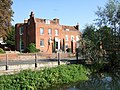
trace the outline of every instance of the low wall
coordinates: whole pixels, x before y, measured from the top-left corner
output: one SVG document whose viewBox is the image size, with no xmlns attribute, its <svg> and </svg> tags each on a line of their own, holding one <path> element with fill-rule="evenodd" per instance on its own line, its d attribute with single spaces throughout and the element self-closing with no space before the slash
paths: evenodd
<svg viewBox="0 0 120 90">
<path fill-rule="evenodd" d="M 9 53 L 7 54 L 0 54 L 0 60 L 6 60 L 6 58 L 9 60 L 28 60 L 35 59 L 35 54 L 33 53 L 24 53 L 20 54 L 14 53 Z M 45 54 L 37 53 L 37 59 L 44 59 L 48 58 L 46 59 L 51 58 L 52 59 L 57 58 L 57 53 L 49 54 Z M 66 58 L 71 56 L 75 56 L 76 55 L 65 53 L 60 53 L 60 58 Z"/>
<path fill-rule="evenodd" d="M 40 69 L 53 67 L 58 66 L 58 62 L 46 62 L 44 63 L 39 63 L 37 64 L 37 68 L 35 66 L 35 64 L 24 64 L 14 65 L 10 65 L 8 66 L 8 70 L 4 70 L 7 68 L 4 66 L 0 66 L 0 75 L 7 74 L 13 74 L 20 71 L 21 70 L 29 69 Z M 61 65 L 66 64 L 65 62 L 60 62 Z"/>
</svg>

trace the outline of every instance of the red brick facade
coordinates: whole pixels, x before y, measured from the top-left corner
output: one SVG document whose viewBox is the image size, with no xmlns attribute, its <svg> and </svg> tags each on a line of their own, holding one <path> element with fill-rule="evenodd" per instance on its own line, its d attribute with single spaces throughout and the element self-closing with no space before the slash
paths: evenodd
<svg viewBox="0 0 120 90">
<path fill-rule="evenodd" d="M 79 39 L 81 35 L 80 31 L 79 30 L 79 25 L 77 24 L 76 26 L 72 26 L 60 25 L 59 21 L 60 20 L 56 18 L 52 20 L 45 19 L 35 18 L 33 12 L 31 12 L 30 18 L 28 20 L 24 20 L 24 23 L 20 23 L 16 24 L 15 28 L 16 30 L 16 50 L 22 51 L 26 51 L 26 47 L 31 43 L 35 43 L 37 49 L 40 49 L 40 52 L 47 53 L 52 53 L 57 51 L 60 50 L 64 52 L 66 52 L 66 50 L 71 49 L 71 52 L 74 53 L 75 53 L 75 50 L 77 46 L 77 42 Z"/>
</svg>

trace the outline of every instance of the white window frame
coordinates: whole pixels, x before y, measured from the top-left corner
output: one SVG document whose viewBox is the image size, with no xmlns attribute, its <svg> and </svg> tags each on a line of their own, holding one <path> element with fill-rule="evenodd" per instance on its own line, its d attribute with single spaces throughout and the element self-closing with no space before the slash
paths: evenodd
<svg viewBox="0 0 120 90">
<path fill-rule="evenodd" d="M 44 35 L 44 28 L 40 28 L 40 35 Z"/>
<path fill-rule="evenodd" d="M 46 24 L 50 24 L 50 20 L 49 19 L 45 19 L 45 22 Z"/>
<path fill-rule="evenodd" d="M 50 27 L 48 30 L 48 35 L 52 35 L 52 29 Z"/>
<path fill-rule="evenodd" d="M 79 41 L 79 36 L 77 34 L 76 39 L 76 41 Z"/>
<path fill-rule="evenodd" d="M 69 35 L 65 35 L 65 37 L 66 39 L 64 40 L 69 41 L 68 36 Z"/>
<path fill-rule="evenodd" d="M 55 36 L 58 36 L 59 34 L 59 32 L 56 28 L 55 32 Z"/>
<path fill-rule="evenodd" d="M 44 39 L 40 39 L 40 47 L 44 47 Z"/>
<path fill-rule="evenodd" d="M 71 41 L 74 40 L 74 36 L 72 34 L 71 37 Z"/>
</svg>

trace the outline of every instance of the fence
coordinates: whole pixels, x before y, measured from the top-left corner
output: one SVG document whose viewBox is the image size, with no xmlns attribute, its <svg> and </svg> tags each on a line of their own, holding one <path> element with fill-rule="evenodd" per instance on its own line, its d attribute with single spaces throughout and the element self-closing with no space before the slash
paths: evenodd
<svg viewBox="0 0 120 90">
<path fill-rule="evenodd" d="M 42 54 L 38 53 L 36 54 L 4 54 L 0 55 L 0 71 L 7 70 L 5 71 L 12 70 L 17 70 L 30 69 L 28 68 L 33 69 L 38 68 L 49 67 L 53 67 L 61 64 L 65 64 L 68 63 L 67 60 L 68 58 L 76 56 L 72 54 L 62 53 L 46 54 Z M 62 62 L 61 60 L 62 58 Z"/>
</svg>

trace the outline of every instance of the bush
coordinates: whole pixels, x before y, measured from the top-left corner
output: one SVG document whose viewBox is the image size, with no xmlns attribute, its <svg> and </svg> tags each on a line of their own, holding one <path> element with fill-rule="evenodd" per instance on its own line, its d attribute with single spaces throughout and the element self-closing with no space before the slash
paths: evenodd
<svg viewBox="0 0 120 90">
<path fill-rule="evenodd" d="M 89 69 L 88 69 L 81 65 L 76 65 L 72 64 L 74 65 L 62 65 L 57 67 L 45 69 L 43 70 L 34 71 L 30 70 L 25 70 L 20 72 L 20 73 L 12 75 L 6 75 L 0 76 L 0 90 L 38 90 L 36 89 L 40 90 L 46 89 L 49 87 L 50 87 L 60 84 L 74 82 L 81 80 L 88 80 L 88 76 L 90 73 Z"/>
<path fill-rule="evenodd" d="M 71 52 L 71 48 L 68 48 L 66 51 L 70 53 Z"/>
<path fill-rule="evenodd" d="M 1 47 L 0 49 L 0 53 L 5 53 L 5 52 Z"/>
<path fill-rule="evenodd" d="M 39 52 L 40 50 L 38 48 L 37 50 L 34 43 L 30 43 L 27 48 L 27 51 L 31 53 Z"/>
</svg>

